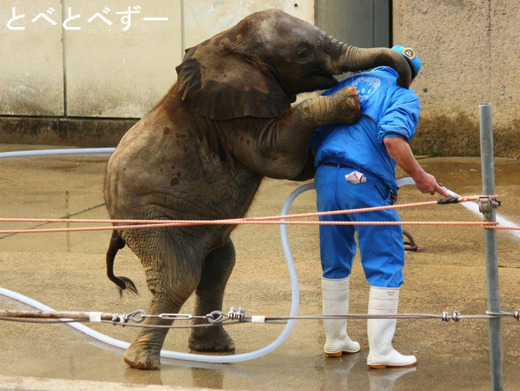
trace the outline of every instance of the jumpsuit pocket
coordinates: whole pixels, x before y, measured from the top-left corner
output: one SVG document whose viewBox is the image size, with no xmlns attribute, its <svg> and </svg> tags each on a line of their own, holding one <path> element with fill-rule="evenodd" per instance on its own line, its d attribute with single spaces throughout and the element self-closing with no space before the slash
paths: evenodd
<svg viewBox="0 0 520 391">
<path fill-rule="evenodd" d="M 382 185 L 374 185 L 374 186 L 385 202 L 389 205 L 394 205 L 397 200 L 397 193 L 391 189 L 386 187 Z"/>
</svg>

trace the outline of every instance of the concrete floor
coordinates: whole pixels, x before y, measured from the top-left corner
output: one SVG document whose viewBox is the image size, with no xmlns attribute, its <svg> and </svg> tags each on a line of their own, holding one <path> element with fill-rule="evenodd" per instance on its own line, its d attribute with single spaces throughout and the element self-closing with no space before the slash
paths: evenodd
<svg viewBox="0 0 520 391">
<path fill-rule="evenodd" d="M 111 389 L 140 388 L 147 386 L 181 387 L 186 389 L 281 390 L 490 390 L 488 329 L 486 320 L 467 320 L 445 324 L 438 320 L 399 320 L 394 346 L 404 353 L 417 355 L 418 367 L 404 369 L 368 370 L 366 364 L 368 347 L 364 320 L 349 320 L 349 334 L 361 344 L 362 352 L 333 360 L 322 355 L 324 337 L 321 322 L 316 320 L 299 320 L 287 341 L 276 351 L 256 360 L 235 364 L 201 364 L 163 359 L 161 370 L 148 372 L 128 368 L 122 359 L 123 351 L 97 342 L 65 325 L 0 322 L 0 389 L 102 389 L 98 381 Z M 0 286 L 33 298 L 57 310 L 123 313 L 147 307 L 149 296 L 139 262 L 130 250 L 124 249 L 116 261 L 116 272 L 132 278 L 140 290 L 141 295 L 119 297 L 113 285 L 105 276 L 105 253 L 110 235 L 110 231 L 69 233 L 0 235 Z M 413 235 L 422 251 L 408 254 L 404 285 L 401 294 L 400 313 L 439 313 L 458 310 L 463 314 L 483 314 L 486 309 L 485 263 L 482 227 L 404 226 Z M 3 159 L 0 163 L 0 217 L 31 217 L 54 218 L 72 215 L 77 218 L 106 218 L 102 190 L 106 157 L 61 156 L 57 157 Z M 237 263 L 226 292 L 224 312 L 232 306 L 243 306 L 248 315 L 288 315 L 290 305 L 290 287 L 277 226 L 239 226 L 232 235 L 237 251 Z M 321 312 L 320 267 L 316 227 L 295 226 L 288 229 L 300 285 L 300 315 L 317 315 Z M 480 160 L 475 158 L 430 158 L 420 160 L 424 167 L 448 187 L 462 195 L 480 194 Z M 520 280 L 520 241 L 508 232 L 498 232 L 501 298 L 501 308 L 505 311 L 519 310 L 518 288 Z M 519 160 L 496 159 L 497 194 L 503 203 L 498 211 L 514 222 L 520 222 Z M 516 389 L 520 381 L 518 341 L 520 324 L 511 317 L 502 320 L 503 357 L 503 376 L 506 391 Z M 265 347 L 279 335 L 284 325 L 244 325 L 230 325 L 228 330 L 235 340 L 238 354 Z M 278 215 L 284 199 L 302 183 L 265 180 L 250 212 L 251 216 Z M 480 220 L 459 205 L 408 208 L 400 213 L 404 221 L 421 220 Z M 368 288 L 357 258 L 351 280 L 351 313 L 366 313 Z M 187 352 L 188 329 L 175 329 L 170 331 L 165 345 L 166 349 Z M 136 332 L 135 328 L 95 324 L 92 328 L 118 339 L 131 341 Z M 399 204 L 437 199 L 406 186 L 400 192 Z M 308 192 L 296 200 L 290 213 L 314 212 L 314 195 Z M 0 296 L 0 309 L 30 309 L 16 301 Z M 36 227 L 37 223 L 1 223 L 0 229 Z M 28 146 L 0 145 L 0 150 L 24 149 Z M 182 311 L 189 313 L 193 305 L 191 298 Z M 41 228 L 59 227 L 48 224 Z"/>
</svg>

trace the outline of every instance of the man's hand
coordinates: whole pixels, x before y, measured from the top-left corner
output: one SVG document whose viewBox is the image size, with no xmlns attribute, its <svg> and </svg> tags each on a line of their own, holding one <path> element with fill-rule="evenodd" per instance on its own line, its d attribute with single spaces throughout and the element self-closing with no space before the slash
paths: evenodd
<svg viewBox="0 0 520 391">
<path fill-rule="evenodd" d="M 414 179 L 417 189 L 423 193 L 428 193 L 434 195 L 436 192 L 448 199 L 449 195 L 443 187 L 438 184 L 434 176 L 430 174 L 423 171 L 423 174 Z"/>
</svg>

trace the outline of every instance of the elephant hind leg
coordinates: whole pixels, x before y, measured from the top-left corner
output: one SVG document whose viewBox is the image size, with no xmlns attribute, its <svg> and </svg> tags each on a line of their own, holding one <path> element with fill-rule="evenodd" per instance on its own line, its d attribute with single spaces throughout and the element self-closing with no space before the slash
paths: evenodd
<svg viewBox="0 0 520 391">
<path fill-rule="evenodd" d="M 148 314 L 155 315 L 166 313 L 178 313 L 185 302 L 194 291 L 199 281 L 202 262 L 202 254 L 198 251 L 194 251 L 194 247 L 180 243 L 176 236 L 169 234 L 166 229 L 149 229 L 144 237 L 126 239 L 128 244 L 140 259 L 145 270 L 148 287 L 153 296 L 149 307 Z M 160 363 L 160 352 L 169 329 L 165 327 L 143 327 L 140 331 L 126 352 L 124 358 L 126 363 L 132 367 L 140 369 L 159 369 Z M 145 326 L 170 326 L 173 321 L 160 318 L 147 318 L 144 323 Z"/>
<path fill-rule="evenodd" d="M 170 326 L 174 321 L 154 318 L 147 318 L 144 323 L 145 327 L 141 329 L 136 337 L 125 353 L 124 358 L 125 363 L 134 368 L 140 369 L 155 370 L 160 368 L 160 352 L 169 328 L 155 328 L 150 326 Z M 155 293 L 149 308 L 148 314 L 157 315 L 163 313 L 177 313 L 181 306 L 164 305 L 169 302 L 169 299 Z"/>
<path fill-rule="evenodd" d="M 206 315 L 215 310 L 222 310 L 224 290 L 235 263 L 235 250 L 230 238 L 224 245 L 214 250 L 205 258 L 201 274 L 201 278 L 196 290 L 197 298 L 195 312 L 196 315 Z M 201 352 L 229 352 L 235 350 L 235 345 L 232 339 L 224 329 L 222 325 L 218 324 L 210 327 L 201 327 L 193 328 L 189 340 L 189 346 L 191 350 Z M 193 324 L 208 324 L 207 320 L 203 319 L 196 319 Z"/>
<path fill-rule="evenodd" d="M 170 326 L 173 322 L 173 320 L 158 318 L 146 318 L 144 325 L 145 327 L 141 329 L 136 337 L 125 353 L 124 360 L 132 368 L 154 370 L 160 368 L 160 352 L 169 329 L 163 326 Z M 185 295 L 173 300 L 169 293 L 157 292 L 152 292 L 153 297 L 147 313 L 152 315 L 156 315 L 170 313 L 178 313 L 184 303 L 195 289 L 195 284 L 192 289 L 186 289 Z M 149 327 L 151 326 L 162 326 L 160 327 Z"/>
</svg>

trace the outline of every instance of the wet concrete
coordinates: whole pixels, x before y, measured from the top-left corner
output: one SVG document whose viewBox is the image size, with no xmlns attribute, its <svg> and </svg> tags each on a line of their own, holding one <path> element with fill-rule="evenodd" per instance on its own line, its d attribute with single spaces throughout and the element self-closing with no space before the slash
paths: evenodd
<svg viewBox="0 0 520 391">
<path fill-rule="evenodd" d="M 362 352 L 333 360 L 322 355 L 324 337 L 321 322 L 316 320 L 299 320 L 287 341 L 278 349 L 265 357 L 237 364 L 202 364 L 163 359 L 161 370 L 148 372 L 128 368 L 123 361 L 123 350 L 101 344 L 65 325 L 0 322 L 0 375 L 11 378 L 20 376 L 69 381 L 78 380 L 77 389 L 98 389 L 94 383 L 79 383 L 85 381 L 122 383 L 131 386 L 160 385 L 176 387 L 245 390 L 418 390 L 488 390 L 490 386 L 488 331 L 487 320 L 466 320 L 447 324 L 437 320 L 399 320 L 394 346 L 404 353 L 417 355 L 419 361 L 416 368 L 379 370 L 369 370 L 365 364 L 368 348 L 365 320 L 349 320 L 349 335 L 361 344 Z M 119 297 L 114 286 L 105 276 L 104 256 L 110 236 L 110 231 L 68 233 L 0 235 L 0 286 L 33 298 L 57 310 L 92 311 L 124 313 L 147 306 L 149 296 L 138 259 L 126 248 L 116 259 L 115 272 L 132 278 L 140 290 L 141 295 Z M 413 235 L 421 251 L 407 254 L 404 284 L 401 291 L 400 312 L 439 314 L 456 310 L 464 314 L 483 314 L 486 309 L 486 286 L 483 229 L 478 227 L 404 226 Z M 0 217 L 31 217 L 54 218 L 72 215 L 77 218 L 107 218 L 101 191 L 107 157 L 58 157 L 5 159 L 0 161 Z M 224 308 L 243 306 L 248 315 L 288 315 L 290 305 L 290 287 L 277 226 L 239 226 L 232 235 L 237 252 L 237 263 L 226 292 Z M 300 315 L 318 315 L 321 311 L 320 273 L 317 227 L 294 226 L 288 230 L 300 286 Z M 480 160 L 476 158 L 421 158 L 423 166 L 449 188 L 462 195 L 481 194 Z M 511 312 L 519 308 L 518 289 L 520 278 L 520 241 L 507 232 L 498 232 L 501 299 L 501 309 Z M 497 193 L 502 202 L 499 212 L 514 222 L 520 222 L 520 160 L 496 159 Z M 504 389 L 515 389 L 520 380 L 518 343 L 520 324 L 511 317 L 502 319 Z M 235 340 L 238 354 L 265 347 L 278 336 L 284 325 L 230 325 L 228 330 Z M 289 194 L 302 183 L 265 180 L 250 212 L 251 216 L 276 215 Z M 480 219 L 458 204 L 405 209 L 400 212 L 404 221 L 423 220 L 476 221 Z M 368 288 L 357 258 L 351 280 L 351 313 L 366 313 Z M 92 328 L 118 339 L 132 341 L 136 328 L 94 324 Z M 188 329 L 170 330 L 165 349 L 187 352 Z M 307 192 L 298 198 L 290 213 L 314 212 L 314 194 Z M 407 186 L 400 191 L 400 203 L 437 199 Z M 11 299 L 0 297 L 0 309 L 30 309 Z M 38 223 L 1 223 L 0 229 L 33 228 Z M 23 149 L 27 146 L 1 145 L 0 150 Z M 190 313 L 193 303 L 191 298 L 181 311 Z M 41 228 L 59 227 L 49 224 Z"/>
</svg>

